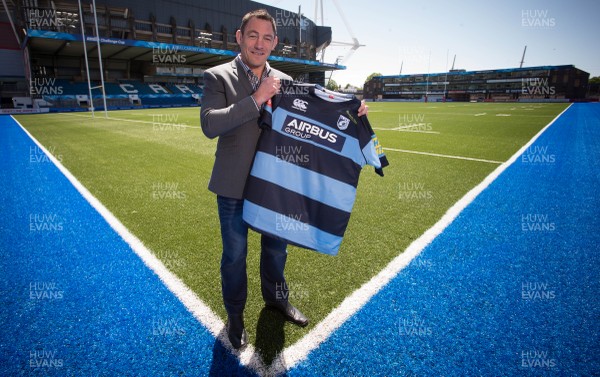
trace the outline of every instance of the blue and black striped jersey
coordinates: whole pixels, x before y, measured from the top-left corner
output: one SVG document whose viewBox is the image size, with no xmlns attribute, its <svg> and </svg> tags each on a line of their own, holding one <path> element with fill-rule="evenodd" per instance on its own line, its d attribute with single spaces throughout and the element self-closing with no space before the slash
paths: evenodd
<svg viewBox="0 0 600 377">
<path fill-rule="evenodd" d="M 259 123 L 263 129 L 258 144 L 254 162 L 246 184 L 243 217 L 249 226 L 258 232 L 276 237 L 295 245 L 332 255 L 337 254 L 350 217 L 356 194 L 356 189 L 362 167 L 367 164 L 374 166 L 377 173 L 383 177 L 383 168 L 389 164 L 366 117 L 356 114 L 361 103 L 356 97 L 329 91 L 317 85 L 303 84 L 282 85 L 281 93 L 272 98 L 265 107 Z"/>
</svg>

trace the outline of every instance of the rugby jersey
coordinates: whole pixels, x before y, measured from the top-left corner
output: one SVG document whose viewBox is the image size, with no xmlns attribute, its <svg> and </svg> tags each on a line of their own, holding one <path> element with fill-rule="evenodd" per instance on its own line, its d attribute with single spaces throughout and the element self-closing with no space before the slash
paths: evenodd
<svg viewBox="0 0 600 377">
<path fill-rule="evenodd" d="M 383 177 L 383 168 L 388 162 L 366 116 L 359 117 L 357 111 L 361 104 L 356 97 L 330 91 L 317 85 L 305 84 L 282 85 L 281 92 L 267 103 L 259 121 L 262 131 L 258 142 L 256 155 L 246 184 L 243 211 L 243 218 L 252 229 L 299 246 L 332 255 L 337 254 L 350 217 L 356 194 L 356 189 L 362 167 L 367 164 L 372 165 L 377 173 Z"/>
</svg>

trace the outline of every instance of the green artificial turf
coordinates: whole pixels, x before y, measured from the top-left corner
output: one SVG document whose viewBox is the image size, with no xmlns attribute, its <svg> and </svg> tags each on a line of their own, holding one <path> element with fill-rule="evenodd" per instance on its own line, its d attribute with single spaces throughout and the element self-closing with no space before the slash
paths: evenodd
<svg viewBox="0 0 600 377">
<path fill-rule="evenodd" d="M 249 296 L 245 314 L 247 330 L 268 363 L 280 350 L 301 338 L 347 296 L 376 274 L 442 216 L 447 209 L 497 167 L 498 163 L 506 160 L 565 108 L 566 104 L 428 103 L 370 103 L 369 119 L 390 161 L 383 178 L 376 175 L 372 167 L 366 166 L 361 175 L 355 207 L 338 256 L 333 257 L 290 246 L 286 271 L 291 301 L 312 320 L 306 329 L 279 321 L 262 310 L 259 273 L 259 237 L 251 232 L 248 262 Z M 201 133 L 198 107 L 109 112 L 110 120 L 98 112 L 93 120 L 89 114 L 53 114 L 18 116 L 18 120 L 51 152 L 133 233 L 223 319 L 227 317 L 221 300 L 219 270 L 221 247 L 215 196 L 207 190 L 217 141 L 208 139 Z M 395 150 L 413 151 L 489 160 L 485 162 L 409 153 Z"/>
</svg>

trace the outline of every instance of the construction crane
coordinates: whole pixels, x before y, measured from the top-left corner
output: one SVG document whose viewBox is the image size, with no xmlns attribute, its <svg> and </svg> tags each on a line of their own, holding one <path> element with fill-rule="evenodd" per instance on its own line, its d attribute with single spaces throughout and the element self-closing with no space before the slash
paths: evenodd
<svg viewBox="0 0 600 377">
<path fill-rule="evenodd" d="M 522 68 L 524 63 L 525 54 L 526 52 L 527 46 L 525 46 L 522 57 L 520 64 L 520 68 Z"/>
<path fill-rule="evenodd" d="M 358 40 L 355 36 L 345 15 L 342 9 L 337 0 L 333 0 L 333 3 L 337 10 L 352 40 L 351 42 L 332 41 L 328 46 L 335 46 L 350 47 L 350 49 L 343 58 L 337 60 L 337 64 L 344 65 L 359 47 L 365 46 L 364 44 L 360 44 Z M 318 10 L 320 9 L 321 26 L 323 26 L 324 17 L 323 16 L 323 0 L 315 0 L 315 23 L 318 18 Z M 325 47 L 321 51 L 320 61 L 323 62 L 325 55 Z"/>
<path fill-rule="evenodd" d="M 346 47 L 350 47 L 349 51 L 341 58 L 336 58 L 336 64 L 344 65 L 359 47 L 364 47 L 365 45 L 360 43 L 355 36 L 343 11 L 337 0 L 332 0 L 335 7 L 347 30 L 350 35 L 352 41 L 333 41 L 321 49 L 320 54 L 317 60 L 324 62 L 325 58 L 325 51 L 327 47 L 331 46 Z M 314 15 L 314 21 L 317 25 L 320 18 L 320 26 L 324 26 L 324 14 L 323 7 L 324 0 L 315 0 Z M 273 2 L 273 6 L 276 6 L 283 1 L 281 0 Z M 301 13 L 299 8 L 299 17 L 301 17 Z M 320 11 L 320 17 L 318 16 Z"/>
</svg>

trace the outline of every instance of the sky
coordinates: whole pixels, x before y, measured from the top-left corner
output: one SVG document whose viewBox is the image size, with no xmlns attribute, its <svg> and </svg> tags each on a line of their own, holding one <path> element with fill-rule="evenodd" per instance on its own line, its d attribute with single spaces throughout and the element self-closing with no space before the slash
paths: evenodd
<svg viewBox="0 0 600 377">
<path fill-rule="evenodd" d="M 342 86 L 349 84 L 361 87 L 369 74 L 376 72 L 385 75 L 398 75 L 402 66 L 402 74 L 433 73 L 445 72 L 451 68 L 455 56 L 454 69 L 481 70 L 519 67 L 525 46 L 527 46 L 523 67 L 570 64 L 589 73 L 591 77 L 600 76 L 600 21 L 600 1 L 596 0 L 424 0 L 372 0 L 368 1 L 348 0 L 323 0 L 324 25 L 332 27 L 333 42 L 351 42 L 353 37 L 366 46 L 358 48 L 343 64 L 348 69 L 332 73 L 332 79 Z M 322 25 L 320 14 L 315 20 L 315 0 L 265 0 L 261 3 L 296 12 L 300 5 L 303 15 Z M 346 57 L 349 47 L 330 47 L 325 51 L 325 62 L 334 63 L 338 57 Z M 348 24 L 348 28 L 336 6 L 336 1 Z"/>
</svg>

